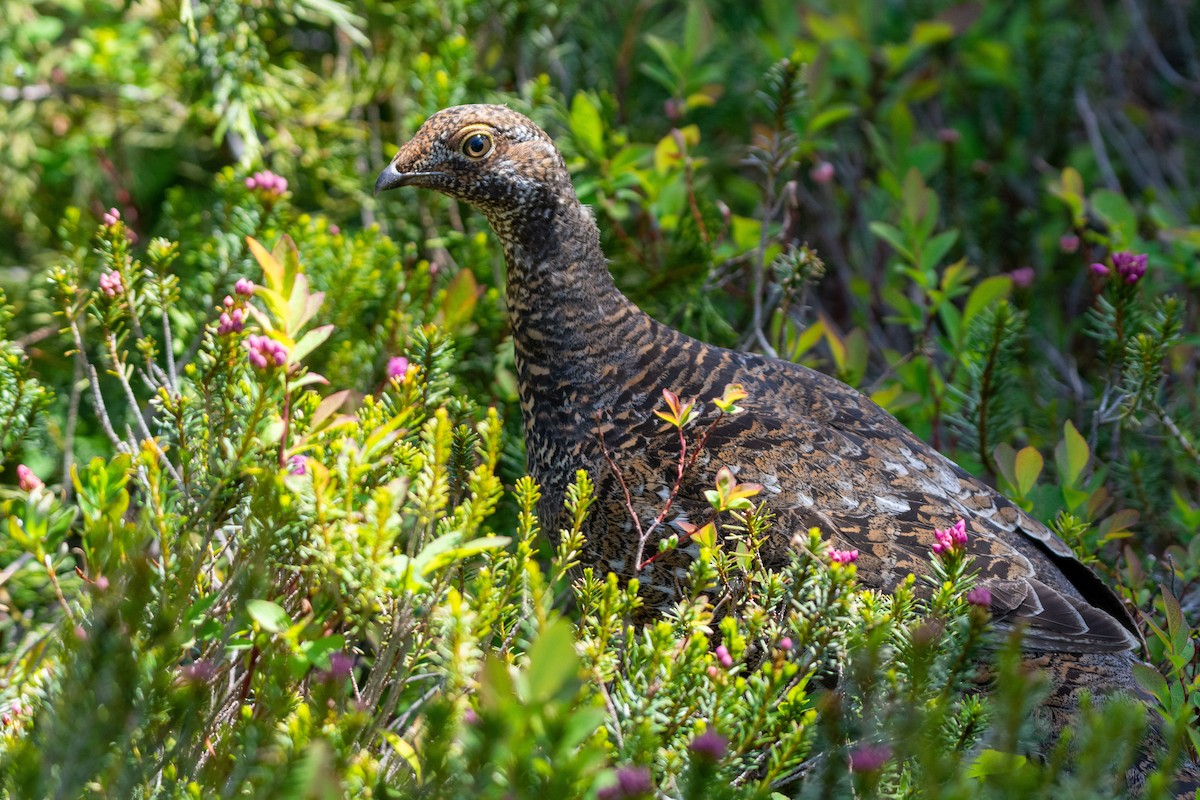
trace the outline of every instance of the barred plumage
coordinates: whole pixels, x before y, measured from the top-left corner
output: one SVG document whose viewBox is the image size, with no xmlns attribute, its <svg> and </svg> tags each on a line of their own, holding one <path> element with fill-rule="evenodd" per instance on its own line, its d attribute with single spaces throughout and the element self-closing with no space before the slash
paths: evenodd
<svg viewBox="0 0 1200 800">
<path fill-rule="evenodd" d="M 823 374 L 792 363 L 708 345 L 652 320 L 618 291 L 607 269 L 594 217 L 576 198 L 565 163 L 549 137 L 525 117 L 502 106 L 474 105 L 445 109 L 431 117 L 378 178 L 377 191 L 407 184 L 433 188 L 482 210 L 502 242 L 508 267 L 507 302 L 513 333 L 530 472 L 545 490 L 540 510 L 545 528 L 554 531 L 567 482 L 578 468 L 588 469 L 597 485 L 598 500 L 587 526 L 589 561 L 627 577 L 633 574 L 637 539 L 621 487 L 603 453 L 600 435 L 629 488 L 634 509 L 645 525 L 657 516 L 674 480 L 679 446 L 674 429 L 653 415 L 664 388 L 705 402 L 720 396 L 726 384 L 741 383 L 749 393 L 743 413 L 718 424 L 673 506 L 672 522 L 704 519 L 708 507 L 703 495 L 721 465 L 766 488 L 761 497 L 775 514 L 774 536 L 763 555 L 775 565 L 785 562 L 792 533 L 815 526 L 839 549 L 858 549 L 858 577 L 865 586 L 890 591 L 910 572 L 925 572 L 934 530 L 966 520 L 969 550 L 991 595 L 997 628 L 1023 627 L 1031 662 L 1049 671 L 1056 687 L 1044 710 L 1057 728 L 1066 723 L 1078 693 L 1137 692 L 1131 671 L 1140 645 L 1136 627 L 1117 596 L 1049 529 L 924 443 L 864 395 Z M 646 567 L 639 575 L 647 607 L 659 613 L 669 606 L 691 555 L 682 547 Z"/>
</svg>

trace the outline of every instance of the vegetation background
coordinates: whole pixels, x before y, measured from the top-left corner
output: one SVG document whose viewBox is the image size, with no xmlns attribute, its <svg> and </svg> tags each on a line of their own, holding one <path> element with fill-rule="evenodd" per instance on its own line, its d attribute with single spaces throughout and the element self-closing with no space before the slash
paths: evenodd
<svg viewBox="0 0 1200 800">
<path fill-rule="evenodd" d="M 771 797 L 1117 797 L 1143 715 L 1120 704 L 1090 713 L 1064 741 L 1040 745 L 1028 713 L 1039 688 L 970 602 L 971 564 L 936 557 L 933 593 L 879 597 L 854 589 L 854 571 L 805 538 L 793 569 L 771 576 L 753 558 L 765 521 L 749 501 L 724 508 L 723 540 L 708 540 L 677 614 L 643 630 L 626 625 L 636 593 L 575 564 L 591 485 L 580 475 L 570 505 L 577 521 L 556 546 L 539 531 L 523 461 L 500 253 L 480 216 L 433 194 L 370 195 L 376 173 L 427 115 L 449 104 L 503 101 L 539 120 L 564 150 L 582 200 L 595 208 L 617 283 L 654 316 L 708 341 L 774 353 L 827 371 L 868 393 L 919 434 L 1053 525 L 1136 609 L 1153 669 L 1140 674 L 1170 750 L 1147 795 L 1162 796 L 1171 764 L 1196 752 L 1200 678 L 1189 620 L 1200 605 L 1200 474 L 1196 288 L 1200 283 L 1200 5 L 1182 0 L 963 2 L 618 2 L 237 0 L 11 0 L 0 5 L 0 783 L 3 797 Z M 712 649 L 711 588 L 719 579 L 741 586 Z M 986 661 L 996 688 L 986 699 L 972 690 Z"/>
</svg>

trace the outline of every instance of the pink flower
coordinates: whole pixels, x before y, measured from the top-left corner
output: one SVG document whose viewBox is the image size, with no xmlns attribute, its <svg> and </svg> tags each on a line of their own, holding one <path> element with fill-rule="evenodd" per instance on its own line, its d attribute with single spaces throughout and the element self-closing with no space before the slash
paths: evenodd
<svg viewBox="0 0 1200 800">
<path fill-rule="evenodd" d="M 99 281 L 99 289 L 108 297 L 112 298 L 124 293 L 124 288 L 122 278 L 119 272 L 114 270 L 101 274 Z"/>
<path fill-rule="evenodd" d="M 938 130 L 937 134 L 939 141 L 945 144 L 953 144 L 958 142 L 961 138 L 960 132 L 953 128 L 943 128 Z"/>
<path fill-rule="evenodd" d="M 328 231 L 331 235 L 336 236 L 341 233 L 339 225 L 332 224 L 328 226 Z"/>
<path fill-rule="evenodd" d="M 298 454 L 291 456 L 288 460 L 288 472 L 292 475 L 305 475 L 307 471 L 306 464 L 306 457 Z"/>
<path fill-rule="evenodd" d="M 244 297 L 249 297 L 253 295 L 255 291 L 255 286 L 251 281 L 245 278 L 239 278 L 235 284 L 235 293 Z"/>
<path fill-rule="evenodd" d="M 688 748 L 699 758 L 711 762 L 717 762 L 726 755 L 729 739 L 710 728 L 703 733 L 693 739 Z"/>
<path fill-rule="evenodd" d="M 979 586 L 970 590 L 966 596 L 966 600 L 969 604 L 985 608 L 990 608 L 992 598 L 989 589 L 983 586 Z"/>
<path fill-rule="evenodd" d="M 1026 288 L 1034 282 L 1035 276 L 1035 270 L 1029 266 L 1025 266 L 1012 271 L 1008 274 L 1016 287 L 1022 288 Z"/>
<path fill-rule="evenodd" d="M 409 365 L 408 359 L 403 356 L 391 357 L 387 364 L 387 375 L 389 379 L 394 379 L 403 380 L 407 372 Z"/>
<path fill-rule="evenodd" d="M 245 178 L 245 184 L 247 188 L 258 191 L 267 199 L 276 199 L 286 193 L 289 184 L 286 179 L 268 170 L 255 172 L 251 177 Z"/>
<path fill-rule="evenodd" d="M 653 782 L 649 771 L 646 767 L 626 765 L 618 769 L 616 773 L 616 784 L 601 789 L 597 793 L 598 800 L 630 800 L 650 796 L 654 789 Z"/>
<path fill-rule="evenodd" d="M 253 335 L 247 338 L 248 359 L 253 366 L 259 369 L 265 369 L 269 366 L 283 366 L 287 360 L 288 352 L 282 343 L 276 341 L 267 336 Z"/>
<path fill-rule="evenodd" d="M 715 649 L 715 654 L 719 663 L 725 668 L 728 669 L 733 666 L 733 660 L 728 650 L 725 645 L 720 645 Z"/>
<path fill-rule="evenodd" d="M 1148 259 L 1147 254 L 1137 254 L 1124 251 L 1112 254 L 1113 265 L 1120 277 L 1128 284 L 1133 284 L 1137 282 L 1146 274 Z"/>
<path fill-rule="evenodd" d="M 789 637 L 783 637 L 778 644 L 779 649 L 783 651 L 790 651 L 793 646 L 793 640 Z"/>
<path fill-rule="evenodd" d="M 221 335 L 240 332 L 244 329 L 245 311 L 241 308 L 232 308 L 230 311 L 222 313 L 219 319 L 218 334 Z"/>
<path fill-rule="evenodd" d="M 961 549 L 967 543 L 967 534 L 965 528 L 965 520 L 960 519 L 949 528 L 944 530 L 935 529 L 934 533 L 936 540 L 932 547 L 933 553 L 938 554 L 947 553 L 953 550 Z"/>
<path fill-rule="evenodd" d="M 104 225 L 111 228 L 119 223 L 121 219 L 121 213 L 117 208 L 113 207 L 103 214 L 102 219 Z"/>
<path fill-rule="evenodd" d="M 891 756 L 891 748 L 886 745 L 861 744 L 852 750 L 849 756 L 849 764 L 851 771 L 859 773 L 866 772 L 873 772 L 881 769 Z"/>
<path fill-rule="evenodd" d="M 810 171 L 809 176 L 815 182 L 821 184 L 827 184 L 833 181 L 835 174 L 835 169 L 833 165 L 826 161 L 819 161 Z"/>
<path fill-rule="evenodd" d="M 1065 234 L 1060 237 L 1059 244 L 1060 249 L 1063 253 L 1072 254 L 1076 252 L 1080 245 L 1080 238 L 1074 234 Z"/>
<path fill-rule="evenodd" d="M 832 549 L 829 554 L 830 562 L 838 564 L 849 564 L 853 563 L 857 560 L 859 553 L 857 550 L 842 550 Z"/>
<path fill-rule="evenodd" d="M 1090 264 L 1088 270 L 1094 275 L 1098 277 L 1103 277 L 1110 274 L 1110 270 L 1108 266 L 1101 262 L 1095 262 Z"/>
<path fill-rule="evenodd" d="M 44 483 L 25 464 L 20 464 L 17 468 L 18 485 L 21 490 L 26 492 L 30 492 L 44 487 Z"/>
</svg>

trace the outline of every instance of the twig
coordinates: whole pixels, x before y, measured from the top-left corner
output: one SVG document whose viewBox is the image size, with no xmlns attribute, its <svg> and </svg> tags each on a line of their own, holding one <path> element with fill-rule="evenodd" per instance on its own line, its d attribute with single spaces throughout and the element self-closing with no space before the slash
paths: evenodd
<svg viewBox="0 0 1200 800">
<path fill-rule="evenodd" d="M 1120 185 L 1108 156 L 1096 115 L 1090 104 L 1086 92 L 1081 84 L 1076 84 L 1074 95 L 1077 110 L 1085 127 L 1086 133 L 1097 161 L 1097 165 L 1107 187 L 1115 191 L 1120 191 Z"/>
</svg>

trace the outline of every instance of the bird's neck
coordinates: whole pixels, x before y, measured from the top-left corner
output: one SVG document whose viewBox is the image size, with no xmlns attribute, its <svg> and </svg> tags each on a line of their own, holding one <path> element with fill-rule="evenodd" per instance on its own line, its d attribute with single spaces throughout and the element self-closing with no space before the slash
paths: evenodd
<svg viewBox="0 0 1200 800">
<path fill-rule="evenodd" d="M 540 408 L 526 407 L 527 423 L 545 413 L 568 413 L 588 419 L 610 408 L 625 375 L 631 373 L 647 351 L 666 344 L 658 340 L 664 335 L 679 335 L 652 320 L 618 290 L 607 268 L 594 218 L 571 196 L 571 203 L 563 202 L 550 215 L 523 231 L 494 224 L 504 244 L 508 271 L 507 288 L 508 311 L 513 333 L 518 378 L 524 399 Z"/>
</svg>

